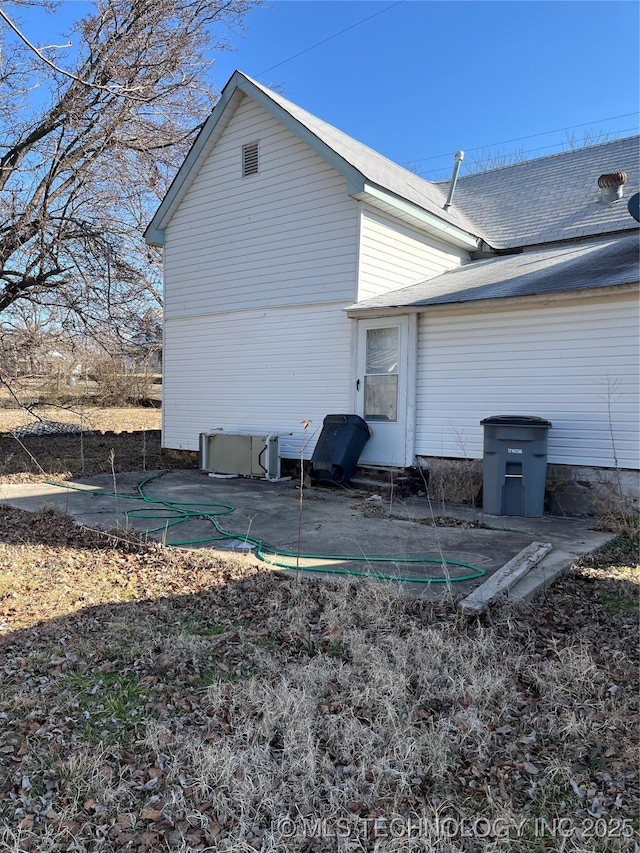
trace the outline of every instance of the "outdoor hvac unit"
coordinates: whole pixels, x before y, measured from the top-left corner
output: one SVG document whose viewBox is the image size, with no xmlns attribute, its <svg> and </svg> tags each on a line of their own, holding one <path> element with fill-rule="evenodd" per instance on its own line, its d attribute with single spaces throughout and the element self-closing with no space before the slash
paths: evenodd
<svg viewBox="0 0 640 853">
<path fill-rule="evenodd" d="M 247 432 L 226 432 L 221 429 L 200 434 L 200 467 L 202 471 L 223 475 L 237 475 L 264 478 L 268 480 L 279 480 L 280 474 L 279 435 L 272 433 L 255 434 Z"/>
</svg>

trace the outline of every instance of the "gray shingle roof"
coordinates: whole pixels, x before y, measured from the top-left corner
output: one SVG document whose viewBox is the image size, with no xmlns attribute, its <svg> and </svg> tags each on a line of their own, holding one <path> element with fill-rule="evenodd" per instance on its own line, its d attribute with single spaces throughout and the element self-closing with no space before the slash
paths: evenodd
<svg viewBox="0 0 640 853">
<path fill-rule="evenodd" d="M 448 213 L 444 209 L 448 188 L 426 180 L 392 161 L 333 126 L 249 77 L 242 75 L 251 84 L 264 93 L 267 97 L 295 119 L 373 183 L 465 230 L 480 237 L 477 226 L 470 221 L 462 210 L 453 208 Z"/>
<path fill-rule="evenodd" d="M 522 247 L 637 228 L 637 223 L 629 216 L 626 206 L 628 198 L 640 189 L 640 136 L 607 142 L 459 178 L 452 206 L 449 212 L 444 211 L 449 181 L 432 183 L 414 174 L 252 79 L 245 78 L 373 183 L 465 230 L 484 239 L 493 249 Z M 602 173 L 625 171 L 628 177 L 623 198 L 608 206 L 601 201 L 597 180 Z"/>
<path fill-rule="evenodd" d="M 491 299 L 530 296 L 621 285 L 638 282 L 639 274 L 639 243 L 637 234 L 615 238 L 532 250 L 523 253 L 474 262 L 418 284 L 365 300 L 350 306 L 347 310 L 382 309 L 420 307 Z"/>
<path fill-rule="evenodd" d="M 627 212 L 627 200 L 639 190 L 640 135 L 561 153 L 473 175 L 464 176 L 459 179 L 452 205 L 470 218 L 493 248 L 528 246 L 637 228 L 637 224 Z M 625 171 L 628 177 L 623 198 L 608 206 L 601 201 L 597 180 L 600 174 Z M 443 192 L 447 185 L 441 181 Z"/>
</svg>

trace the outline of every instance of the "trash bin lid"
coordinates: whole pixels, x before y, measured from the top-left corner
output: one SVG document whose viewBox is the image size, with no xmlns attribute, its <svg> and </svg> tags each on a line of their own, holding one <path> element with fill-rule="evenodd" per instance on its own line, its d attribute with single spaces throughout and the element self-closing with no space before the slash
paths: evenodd
<svg viewBox="0 0 640 853">
<path fill-rule="evenodd" d="M 484 419 L 479 423 L 482 425 L 498 425 L 519 426 L 523 427 L 532 426 L 552 428 L 552 423 L 546 419 L 534 416 L 508 415 L 495 415 Z"/>
<path fill-rule="evenodd" d="M 356 414 L 327 414 L 323 420 L 323 426 L 348 425 L 357 426 L 369 433 L 369 427 L 366 421 Z"/>
</svg>

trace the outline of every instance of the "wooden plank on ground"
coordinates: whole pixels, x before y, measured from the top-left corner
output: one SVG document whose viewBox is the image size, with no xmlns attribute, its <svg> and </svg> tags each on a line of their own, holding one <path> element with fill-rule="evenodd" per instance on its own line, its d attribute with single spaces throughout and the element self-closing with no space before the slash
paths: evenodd
<svg viewBox="0 0 640 853">
<path fill-rule="evenodd" d="M 552 547 L 550 543 L 533 542 L 525 548 L 492 575 L 468 596 L 459 603 L 459 608 L 465 612 L 477 614 L 481 613 L 501 594 L 510 589 L 548 554 Z"/>
</svg>

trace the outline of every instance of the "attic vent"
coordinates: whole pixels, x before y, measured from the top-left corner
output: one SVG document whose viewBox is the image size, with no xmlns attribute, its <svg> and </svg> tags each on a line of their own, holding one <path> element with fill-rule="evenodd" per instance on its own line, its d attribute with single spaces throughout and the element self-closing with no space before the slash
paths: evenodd
<svg viewBox="0 0 640 853">
<path fill-rule="evenodd" d="M 626 172 L 621 171 L 604 174 L 598 178 L 598 185 L 601 190 L 601 198 L 603 202 L 608 204 L 622 197 L 623 193 L 623 187 L 627 180 Z"/>
<path fill-rule="evenodd" d="M 259 141 L 254 141 L 243 145 L 242 150 L 242 178 L 253 175 L 258 174 L 258 153 Z"/>
</svg>

